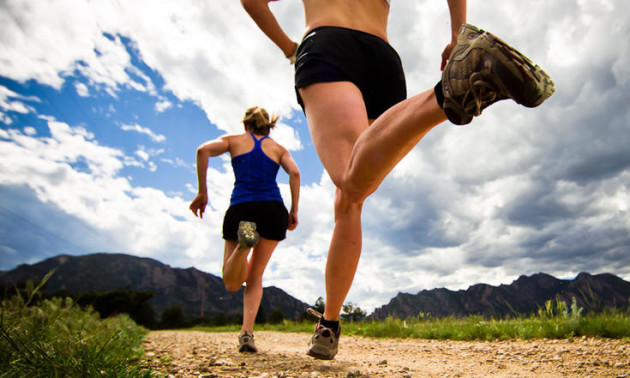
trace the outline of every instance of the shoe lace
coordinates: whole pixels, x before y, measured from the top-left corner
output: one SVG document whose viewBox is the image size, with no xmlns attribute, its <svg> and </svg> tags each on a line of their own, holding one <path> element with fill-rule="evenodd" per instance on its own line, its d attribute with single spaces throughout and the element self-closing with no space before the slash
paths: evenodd
<svg viewBox="0 0 630 378">
<path fill-rule="evenodd" d="M 474 72 L 469 78 L 469 90 L 465 93 L 463 101 L 465 114 L 479 116 L 486 107 L 502 98 L 496 88 L 497 88 L 496 84 L 492 82 L 492 75 L 490 77 L 483 72 Z M 471 96 L 474 101 L 470 101 Z M 490 82 L 486 80 L 490 78 Z"/>
</svg>

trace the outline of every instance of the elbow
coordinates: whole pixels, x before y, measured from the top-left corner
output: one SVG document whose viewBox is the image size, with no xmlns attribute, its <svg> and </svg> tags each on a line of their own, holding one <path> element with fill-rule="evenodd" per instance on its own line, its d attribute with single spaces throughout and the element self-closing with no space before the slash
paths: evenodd
<svg viewBox="0 0 630 378">
<path fill-rule="evenodd" d="M 296 171 L 291 172 L 290 177 L 290 179 L 295 180 L 297 180 L 299 183 L 300 178 L 300 174 L 299 170 L 294 170 Z"/>
<path fill-rule="evenodd" d="M 199 164 L 203 162 L 208 160 L 210 156 L 209 155 L 208 151 L 201 146 L 197 149 L 196 154 L 196 160 L 197 164 Z"/>
<path fill-rule="evenodd" d="M 201 145 L 197 148 L 196 152 L 196 156 L 198 157 L 202 157 L 207 154 L 206 153 L 204 147 L 204 145 Z"/>
</svg>

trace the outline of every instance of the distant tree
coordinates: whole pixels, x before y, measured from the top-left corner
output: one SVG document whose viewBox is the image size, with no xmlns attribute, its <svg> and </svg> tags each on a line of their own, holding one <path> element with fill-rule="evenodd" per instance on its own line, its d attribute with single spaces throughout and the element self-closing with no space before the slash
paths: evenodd
<svg viewBox="0 0 630 378">
<path fill-rule="evenodd" d="M 167 329 L 180 328 L 186 325 L 185 322 L 185 318 L 182 311 L 181 307 L 177 306 L 172 306 L 165 309 L 162 313 L 160 325 L 162 329 L 163 328 Z"/>
<path fill-rule="evenodd" d="M 219 326 L 223 326 L 229 323 L 226 315 L 225 313 L 218 313 L 217 315 L 213 317 L 212 322 L 213 325 Z"/>
<path fill-rule="evenodd" d="M 342 310 L 341 318 L 344 320 L 353 322 L 354 321 L 358 321 L 362 320 L 366 318 L 367 313 L 359 307 L 354 304 L 349 302 L 349 303 L 343 305 Z"/>
<path fill-rule="evenodd" d="M 285 318 L 285 314 L 281 308 L 277 307 L 272 311 L 272 312 L 268 319 L 268 322 L 272 324 L 279 324 L 283 322 Z"/>
<path fill-rule="evenodd" d="M 320 296 L 316 301 L 314 305 L 310 306 L 310 307 L 319 312 L 323 314 L 325 306 L 325 304 L 324 299 Z M 306 311 L 300 315 L 297 320 L 300 321 L 311 321 L 315 318 Z"/>
<path fill-rule="evenodd" d="M 319 312 L 323 314 L 325 306 L 325 304 L 324 299 L 320 296 L 316 301 L 314 305 L 310 306 L 310 307 Z M 313 320 L 313 316 L 308 313 L 306 311 L 300 315 L 297 320 L 300 321 L 309 321 Z"/>
<path fill-rule="evenodd" d="M 325 303 L 324 299 L 320 296 L 312 307 L 317 311 L 323 314 L 325 309 Z"/>
<path fill-rule="evenodd" d="M 235 324 L 239 325 L 243 323 L 243 315 L 240 311 L 239 313 L 236 313 L 231 316 L 230 315 L 229 322 L 231 324 Z"/>
<path fill-rule="evenodd" d="M 267 321 L 267 317 L 262 306 L 259 309 L 255 319 L 255 323 L 258 324 L 262 324 L 266 322 Z"/>
<path fill-rule="evenodd" d="M 94 291 L 73 295 L 79 305 L 84 306 L 90 305 L 96 310 L 103 319 L 113 315 L 124 313 L 128 314 L 137 324 L 150 328 L 154 328 L 155 324 L 155 320 L 153 308 L 148 302 L 154 296 L 154 292 L 146 290 L 134 291 L 127 287 L 106 292 Z M 51 296 L 60 296 L 54 292 Z"/>
</svg>

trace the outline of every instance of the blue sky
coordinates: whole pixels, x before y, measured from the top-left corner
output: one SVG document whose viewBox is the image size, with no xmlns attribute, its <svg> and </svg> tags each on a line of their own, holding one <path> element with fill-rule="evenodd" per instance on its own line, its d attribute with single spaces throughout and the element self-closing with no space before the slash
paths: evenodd
<svg viewBox="0 0 630 378">
<path fill-rule="evenodd" d="M 195 148 L 208 139 L 243 130 L 239 122 L 246 107 L 257 104 L 282 115 L 273 137 L 290 150 L 302 172 L 300 225 L 277 249 L 266 272 L 264 284 L 277 286 L 309 304 L 324 294 L 323 271 L 332 225 L 333 188 L 316 156 L 302 112 L 295 100 L 291 66 L 249 19 L 238 2 L 96 1 L 6 1 L 0 4 L 0 271 L 60 254 L 119 252 L 154 258 L 175 267 L 192 267 L 220 276 L 223 246 L 220 229 L 234 179 L 226 156 L 212 159 L 209 174 L 210 204 L 204 220 L 195 219 L 187 208 L 196 191 Z M 348 300 L 367 310 L 386 304 L 399 291 L 412 293 L 433 288 L 465 289 L 474 283 L 507 284 L 521 275 L 542 272 L 569 279 L 582 271 L 596 273 L 609 272 L 630 280 L 630 109 L 630 20 L 618 15 L 625 10 L 623 1 L 532 1 L 520 4 L 469 0 L 469 22 L 489 30 L 521 49 L 553 77 L 557 93 L 538 109 L 526 109 L 506 100 L 493 106 L 466 128 L 444 124 L 431 131 L 391 174 L 364 206 L 364 245 L 362 259 Z M 390 18 L 390 41 L 400 54 L 407 74 L 408 92 L 412 94 L 433 86 L 439 78 L 439 55 L 448 37 L 448 13 L 445 1 L 394 1 Z M 284 0 L 271 4 L 281 23 L 296 41 L 304 31 L 300 1 Z M 278 174 L 283 196 L 288 200 L 287 176 Z"/>
</svg>

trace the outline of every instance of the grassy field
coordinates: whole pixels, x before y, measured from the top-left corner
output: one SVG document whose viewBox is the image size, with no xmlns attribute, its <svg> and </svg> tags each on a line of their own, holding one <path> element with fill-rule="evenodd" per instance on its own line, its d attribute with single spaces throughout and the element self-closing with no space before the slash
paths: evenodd
<svg viewBox="0 0 630 378">
<path fill-rule="evenodd" d="M 33 305 L 38 287 L 25 296 L 19 295 L 3 301 L 0 307 L 0 377 L 151 377 L 151 372 L 141 366 L 143 351 L 141 345 L 148 330 L 138 326 L 126 314 L 104 319 L 90 309 L 82 309 L 70 299 L 55 298 L 51 300 L 43 300 Z"/>
<path fill-rule="evenodd" d="M 29 295 L 18 295 L 3 301 L 0 308 L 0 377 L 151 377 L 155 374 L 143 364 L 142 342 L 148 330 L 137 325 L 126 314 L 102 319 L 93 310 L 80 307 L 70 299 L 34 300 L 39 287 L 26 291 Z M 630 338 L 630 310 L 623 311 L 611 309 L 600 313 L 586 314 L 574 302 L 570 305 L 557 301 L 549 301 L 538 313 L 530 316 L 517 316 L 501 319 L 489 319 L 477 316 L 462 318 L 432 318 L 424 314 L 404 320 L 389 318 L 384 321 L 342 322 L 343 334 L 385 338 L 416 338 L 461 340 L 552 339 L 569 339 L 577 337 Z M 285 321 L 276 325 L 262 324 L 256 326 L 256 330 L 271 330 L 283 332 L 312 332 L 315 321 Z M 234 325 L 223 327 L 196 327 L 192 329 L 212 332 L 238 332 L 241 326 Z"/>
<path fill-rule="evenodd" d="M 537 314 L 529 316 L 517 316 L 501 319 L 489 319 L 479 316 L 436 318 L 432 318 L 423 314 L 417 317 L 403 320 L 391 318 L 381 321 L 342 322 L 343 333 L 347 335 L 355 335 L 384 338 L 413 338 L 463 340 L 483 340 L 532 339 L 570 339 L 576 337 L 630 338 L 630 312 L 612 309 L 597 313 L 584 315 L 574 301 L 570 306 L 561 301 L 548 301 L 545 308 L 539 310 Z M 315 322 L 299 322 L 285 321 L 281 324 L 273 325 L 264 324 L 256 326 L 256 330 L 271 330 L 287 332 L 312 332 Z M 239 325 L 220 327 L 195 327 L 196 330 L 215 332 L 236 332 L 240 330 Z"/>
</svg>

